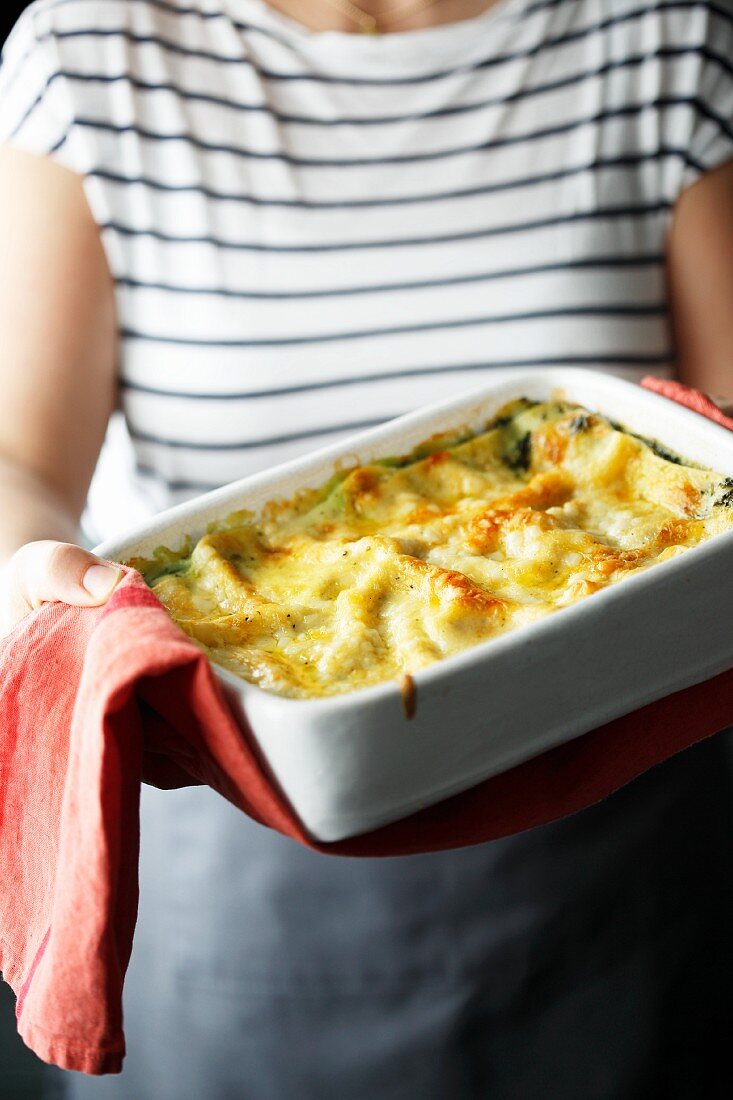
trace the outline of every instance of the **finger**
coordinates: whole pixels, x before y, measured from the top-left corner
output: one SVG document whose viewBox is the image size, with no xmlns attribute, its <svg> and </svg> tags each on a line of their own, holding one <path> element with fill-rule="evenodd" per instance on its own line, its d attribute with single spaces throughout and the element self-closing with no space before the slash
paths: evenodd
<svg viewBox="0 0 733 1100">
<path fill-rule="evenodd" d="M 17 597 L 33 610 L 48 602 L 58 601 L 77 606 L 97 606 L 105 602 L 123 575 L 121 568 L 102 559 L 75 545 L 49 541 L 27 543 L 13 558 L 13 581 Z"/>
</svg>

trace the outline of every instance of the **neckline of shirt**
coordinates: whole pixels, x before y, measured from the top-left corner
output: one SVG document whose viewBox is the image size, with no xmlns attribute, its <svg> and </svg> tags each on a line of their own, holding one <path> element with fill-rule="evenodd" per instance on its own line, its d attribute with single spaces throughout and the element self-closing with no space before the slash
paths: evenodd
<svg viewBox="0 0 733 1100">
<path fill-rule="evenodd" d="M 346 58 L 369 65 L 420 60 L 431 61 L 481 41 L 482 34 L 496 24 L 516 19 L 529 4 L 531 0 L 498 0 L 479 15 L 461 21 L 383 35 L 370 35 L 331 30 L 315 31 L 273 7 L 265 0 L 224 0 L 225 6 L 251 20 L 253 27 L 260 27 L 303 53 L 311 53 L 322 61 L 332 59 L 342 61 Z"/>
</svg>

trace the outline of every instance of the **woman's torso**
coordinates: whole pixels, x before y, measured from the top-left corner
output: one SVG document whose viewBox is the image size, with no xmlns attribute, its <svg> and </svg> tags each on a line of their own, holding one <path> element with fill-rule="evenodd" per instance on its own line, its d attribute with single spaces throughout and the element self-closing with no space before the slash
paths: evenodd
<svg viewBox="0 0 733 1100">
<path fill-rule="evenodd" d="M 135 452 L 123 474 L 145 511 L 267 466 L 427 402 L 479 385 L 504 367 L 574 362 L 630 375 L 669 368 L 672 356 L 666 309 L 663 256 L 671 205 L 691 170 L 685 138 L 697 121 L 688 100 L 697 62 L 689 43 L 690 10 L 646 11 L 630 0 L 613 3 L 504 0 L 477 21 L 382 39 L 309 33 L 252 0 L 230 0 L 179 11 L 169 3 L 95 4 L 79 0 L 53 12 L 64 71 L 78 72 L 69 155 L 88 162 L 87 188 L 116 280 L 121 337 L 121 400 Z M 128 522 L 104 465 L 92 497 L 91 529 L 96 537 Z"/>
</svg>

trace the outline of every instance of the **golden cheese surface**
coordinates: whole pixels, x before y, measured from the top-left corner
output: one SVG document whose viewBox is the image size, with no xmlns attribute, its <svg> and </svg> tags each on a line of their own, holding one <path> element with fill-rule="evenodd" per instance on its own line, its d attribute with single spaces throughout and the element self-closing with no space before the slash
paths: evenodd
<svg viewBox="0 0 733 1100">
<path fill-rule="evenodd" d="M 218 664 L 274 693 L 294 697 L 334 695 L 404 675 L 567 605 L 686 550 L 733 526 L 733 480 L 696 466 L 586 410 L 560 402 L 533 402 L 522 398 L 505 407 L 481 433 L 435 437 L 409 455 L 340 471 L 325 487 L 268 505 L 257 518 L 242 512 L 229 517 L 197 542 L 175 551 L 160 547 L 152 560 L 131 560 L 181 628 Z"/>
</svg>

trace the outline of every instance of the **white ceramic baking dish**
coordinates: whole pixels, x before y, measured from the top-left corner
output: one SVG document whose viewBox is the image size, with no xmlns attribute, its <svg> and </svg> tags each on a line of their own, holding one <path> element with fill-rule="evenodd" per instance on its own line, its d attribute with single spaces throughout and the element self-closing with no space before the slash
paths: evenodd
<svg viewBox="0 0 733 1100">
<path fill-rule="evenodd" d="M 331 842 L 375 828 L 449 796 L 642 705 L 733 667 L 733 634 L 729 614 L 733 583 L 733 535 L 732 531 L 554 613 L 415 673 L 416 713 L 408 720 L 398 685 L 393 681 L 330 698 L 297 700 L 275 696 L 214 666 L 236 714 L 248 727 L 281 788 L 311 836 Z M 571 368 L 506 374 L 492 386 L 425 408 L 307 456 L 208 493 L 165 512 L 123 538 L 102 543 L 95 552 L 114 561 L 149 555 L 159 544 L 177 548 L 186 534 L 199 538 L 210 521 L 243 506 L 252 509 L 304 486 L 317 487 L 340 465 L 403 453 L 435 432 L 458 426 L 480 429 L 502 404 L 522 394 L 539 400 L 558 395 L 616 419 L 625 426 L 723 474 L 733 476 L 733 434 L 702 417 L 631 383 L 601 373 Z"/>
</svg>

